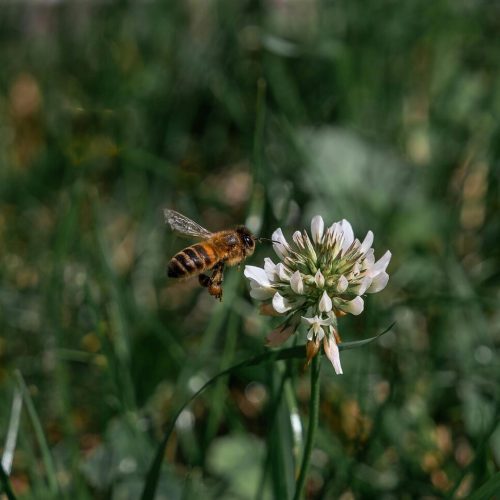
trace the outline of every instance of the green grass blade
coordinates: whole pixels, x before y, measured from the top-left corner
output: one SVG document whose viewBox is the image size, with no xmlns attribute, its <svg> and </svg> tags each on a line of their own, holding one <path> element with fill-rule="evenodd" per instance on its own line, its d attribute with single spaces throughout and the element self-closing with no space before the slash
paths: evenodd
<svg viewBox="0 0 500 500">
<path fill-rule="evenodd" d="M 289 491 L 288 497 L 291 497 L 291 494 L 294 490 L 298 471 L 298 467 L 304 446 L 304 425 L 300 415 L 299 406 L 293 378 L 292 375 L 286 382 L 284 390 L 284 398 L 286 402 L 288 426 L 290 431 L 290 442 L 291 448 L 288 452 L 291 462 L 291 466 L 287 471 L 287 483 L 289 487 Z"/>
<path fill-rule="evenodd" d="M 268 435 L 267 451 L 264 459 L 262 463 L 262 471 L 256 495 L 254 500 L 260 500 L 263 496 L 267 479 L 267 475 L 270 470 L 272 455 L 272 442 L 275 434 L 274 430 L 278 427 L 277 416 L 279 409 L 282 404 L 282 400 L 286 383 L 290 376 L 289 369 L 286 368 L 272 397 L 268 413 L 267 420 L 270 425 L 270 431 Z M 272 385 L 277 374 L 278 373 L 270 373 L 271 385 Z"/>
<path fill-rule="evenodd" d="M 295 445 L 292 420 L 295 410 L 295 400 L 290 401 L 289 394 L 291 390 L 291 379 L 292 369 L 290 365 L 280 362 L 273 365 L 273 387 L 277 387 L 278 393 L 271 398 L 276 401 L 269 420 L 272 426 L 268 429 L 267 446 L 267 455 L 262 474 L 264 479 L 268 473 L 270 475 L 273 498 L 290 498 L 295 482 L 295 474 L 294 451 Z M 283 373 L 280 381 L 279 373 Z M 262 484 L 261 489 L 266 485 Z"/>
<path fill-rule="evenodd" d="M 44 433 L 43 428 L 25 382 L 20 372 L 16 371 L 15 373 L 18 385 L 23 397 L 24 402 L 34 430 L 41 452 L 50 491 L 54 497 L 59 496 L 60 491 L 57 479 L 56 470 L 49 446 Z"/>
<path fill-rule="evenodd" d="M 0 484 L 4 493 L 5 493 L 8 499 L 9 500 L 16 500 L 16 496 L 15 496 L 11 487 L 10 482 L 8 476 L 3 468 L 3 467 L 0 463 Z"/>
<path fill-rule="evenodd" d="M 1 464 L 6 474 L 10 474 L 16 446 L 22 408 L 22 394 L 16 387 L 14 393 L 10 418 L 7 434 L 4 450 L 2 457 Z"/>
<path fill-rule="evenodd" d="M 296 358 L 301 359 L 305 357 L 304 346 L 296 346 L 289 348 L 276 351 L 268 351 L 264 353 L 245 360 L 229 368 L 218 373 L 210 379 L 184 403 L 180 407 L 169 424 L 162 440 L 158 446 L 153 462 L 148 472 L 141 500 L 149 500 L 154 498 L 159 479 L 160 471 L 167 443 L 172 432 L 175 426 L 175 422 L 185 408 L 195 399 L 208 387 L 217 380 L 222 377 L 231 374 L 239 369 L 284 359 L 291 359 Z M 365 345 L 374 341 L 392 329 L 395 324 L 395 322 L 379 334 L 371 338 L 359 341 L 340 343 L 339 350 L 347 350 Z"/>
<path fill-rule="evenodd" d="M 498 472 L 493 476 L 485 483 L 470 496 L 469 495 L 469 500 L 477 500 L 490 499 L 495 497 L 493 496 L 500 491 L 500 472 Z"/>
<path fill-rule="evenodd" d="M 226 403 L 227 388 L 221 384 L 222 380 L 220 378 L 210 396 L 211 404 L 211 408 L 207 421 L 204 442 L 208 445 L 216 434 Z M 225 345 L 221 361 L 221 367 L 227 366 L 232 362 L 235 352 L 238 332 L 237 328 L 239 323 L 239 316 L 231 312 L 229 318 L 225 338 Z"/>
</svg>

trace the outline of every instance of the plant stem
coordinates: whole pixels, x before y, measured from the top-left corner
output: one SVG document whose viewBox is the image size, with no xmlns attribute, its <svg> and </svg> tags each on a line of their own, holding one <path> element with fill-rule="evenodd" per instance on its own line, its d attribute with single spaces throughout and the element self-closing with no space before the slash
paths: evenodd
<svg viewBox="0 0 500 500">
<path fill-rule="evenodd" d="M 300 500 L 303 496 L 303 491 L 309 466 L 311 454 L 314 442 L 315 435 L 318 423 L 320 392 L 320 383 L 319 379 L 320 371 L 320 355 L 318 354 L 312 359 L 311 374 L 311 392 L 309 410 L 309 423 L 304 451 L 299 475 L 297 480 L 294 500 Z"/>
</svg>

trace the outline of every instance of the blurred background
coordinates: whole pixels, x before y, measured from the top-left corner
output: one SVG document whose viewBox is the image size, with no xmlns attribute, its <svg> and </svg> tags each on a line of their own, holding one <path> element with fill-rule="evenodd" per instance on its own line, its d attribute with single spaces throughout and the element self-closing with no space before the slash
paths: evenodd
<svg viewBox="0 0 500 500">
<path fill-rule="evenodd" d="M 137 499 L 163 429 L 178 406 L 219 370 L 266 350 L 264 340 L 272 325 L 251 301 L 240 269 L 227 270 L 223 303 L 216 302 L 193 280 L 177 283 L 165 278 L 166 262 L 187 243 L 172 235 L 163 224 L 162 207 L 174 208 L 214 231 L 243 223 L 264 237 L 280 226 L 288 236 L 318 212 L 329 222 L 347 218 L 361 239 L 369 228 L 374 231 L 376 257 L 391 249 L 390 283 L 382 293 L 367 298 L 364 315 L 341 319 L 341 335 L 347 341 L 371 337 L 396 320 L 396 327 L 374 344 L 342 353 L 343 377 L 323 362 L 319 429 L 307 484 L 307 499 L 464 498 L 486 482 L 499 467 L 500 447 L 498 381 L 500 242 L 500 4 L 479 0 L 437 1 L 259 0 L 114 1 L 2 0 L 0 8 L 0 451 L 20 424 L 10 480 L 18 498 Z M 222 498 L 235 499 L 292 498 L 296 467 L 303 441 L 291 415 L 308 424 L 309 376 L 298 359 L 239 370 L 211 387 L 182 413 L 167 447 L 157 499 Z M 263 243 L 247 263 L 259 265 L 274 252 Z"/>
</svg>

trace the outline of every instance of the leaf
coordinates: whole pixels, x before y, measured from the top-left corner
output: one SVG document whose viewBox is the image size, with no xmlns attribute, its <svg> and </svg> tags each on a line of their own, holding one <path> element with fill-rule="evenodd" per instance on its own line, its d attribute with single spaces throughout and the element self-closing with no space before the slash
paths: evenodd
<svg viewBox="0 0 500 500">
<path fill-rule="evenodd" d="M 375 336 L 370 338 L 357 341 L 346 342 L 342 342 L 339 346 L 339 351 L 347 350 L 363 346 L 372 343 L 383 335 L 389 332 L 394 326 L 395 322 L 392 323 L 392 324 L 379 334 Z"/>
<path fill-rule="evenodd" d="M 210 379 L 183 404 L 174 415 L 166 430 L 161 442 L 159 444 L 153 461 L 147 475 L 141 500 L 149 500 L 155 497 L 156 490 L 159 479 L 161 466 L 164 458 L 165 449 L 176 422 L 183 410 L 209 386 L 219 378 L 230 374 L 242 368 L 248 367 L 283 359 L 304 358 L 304 346 L 302 345 L 276 351 L 269 351 L 243 361 L 229 368 L 218 373 Z M 374 341 L 392 329 L 395 324 L 395 322 L 379 334 L 371 338 L 359 341 L 341 343 L 338 350 L 348 350 L 368 344 Z"/>
</svg>

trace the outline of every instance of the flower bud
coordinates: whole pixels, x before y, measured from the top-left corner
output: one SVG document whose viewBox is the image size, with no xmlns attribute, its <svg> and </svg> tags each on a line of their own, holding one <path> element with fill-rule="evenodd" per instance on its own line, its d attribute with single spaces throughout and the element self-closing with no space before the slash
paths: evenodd
<svg viewBox="0 0 500 500">
<path fill-rule="evenodd" d="M 311 224 L 311 233 L 314 243 L 319 244 L 321 243 L 323 235 L 324 229 L 324 223 L 323 219 L 319 214 L 312 219 Z"/>
<path fill-rule="evenodd" d="M 298 270 L 294 272 L 290 278 L 290 285 L 293 291 L 301 296 L 304 292 L 304 286 L 303 281 L 301 275 L 301 274 Z"/>
<path fill-rule="evenodd" d="M 316 286 L 319 288 L 323 288 L 325 284 L 325 279 L 319 268 L 318 271 L 317 271 L 314 279 L 315 279 Z"/>
<path fill-rule="evenodd" d="M 332 301 L 331 299 L 326 292 L 325 290 L 319 302 L 319 303 L 318 307 L 320 312 L 324 312 L 329 313 L 332 309 Z"/>
<path fill-rule="evenodd" d="M 310 363 L 313 357 L 315 357 L 318 353 L 320 346 L 320 341 L 316 341 L 312 340 L 314 341 L 308 341 L 306 344 L 306 365 L 304 366 L 309 366 Z"/>
<path fill-rule="evenodd" d="M 338 280 L 337 285 L 337 290 L 339 293 L 343 293 L 346 289 L 347 290 L 349 284 L 347 278 L 343 275 L 341 275 Z"/>
</svg>

